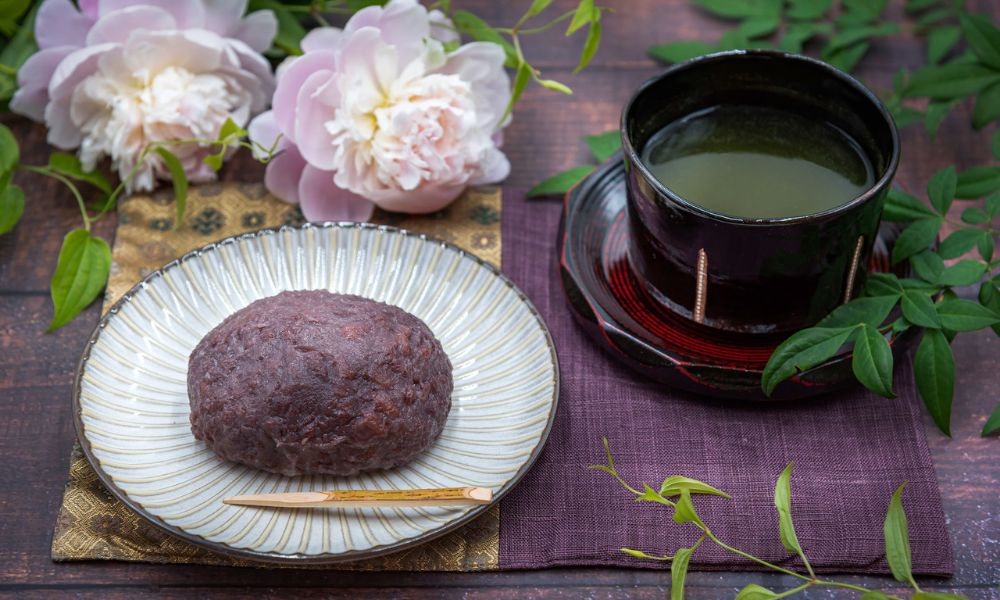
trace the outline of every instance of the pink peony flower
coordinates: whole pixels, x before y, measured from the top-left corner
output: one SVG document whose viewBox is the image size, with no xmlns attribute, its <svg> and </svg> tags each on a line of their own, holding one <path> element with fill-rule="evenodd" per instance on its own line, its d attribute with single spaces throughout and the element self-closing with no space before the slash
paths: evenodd
<svg viewBox="0 0 1000 600">
<path fill-rule="evenodd" d="M 305 55 L 288 60 L 279 67 L 272 111 L 259 115 L 248 127 L 252 139 L 268 148 L 277 140 L 280 153 L 268 166 L 265 183 L 272 193 L 289 202 L 300 202 L 304 215 L 311 220 L 367 220 L 376 205 L 388 210 L 412 213 L 435 212 L 451 202 L 469 185 L 499 182 L 507 176 L 510 166 L 499 148 L 501 119 L 510 98 L 510 83 L 503 66 L 505 55 L 497 44 L 474 42 L 447 53 L 442 42 L 457 42 L 457 36 L 440 10 L 429 12 L 415 0 L 393 0 L 384 7 L 363 8 L 350 19 L 343 30 L 328 27 L 311 31 L 301 44 Z"/>
<path fill-rule="evenodd" d="M 129 189 L 151 190 L 159 179 L 170 177 L 160 158 L 154 154 L 137 166 L 140 154 L 150 142 L 203 138 L 214 139 L 227 117 L 242 126 L 266 107 L 274 85 L 270 66 L 260 53 L 269 47 L 277 31 L 277 21 L 272 11 L 259 11 L 243 17 L 248 0 L 79 0 L 79 10 L 68 0 L 45 0 L 37 12 L 35 33 L 40 49 L 18 72 L 19 89 L 11 100 L 10 109 L 48 125 L 48 143 L 62 149 L 78 149 L 82 165 L 89 170 L 107 155 L 123 179 L 136 167 L 137 171 Z M 194 181 L 214 180 L 215 173 L 201 160 L 211 152 L 211 145 L 185 144 L 169 147 L 181 161 L 189 178 Z"/>
</svg>

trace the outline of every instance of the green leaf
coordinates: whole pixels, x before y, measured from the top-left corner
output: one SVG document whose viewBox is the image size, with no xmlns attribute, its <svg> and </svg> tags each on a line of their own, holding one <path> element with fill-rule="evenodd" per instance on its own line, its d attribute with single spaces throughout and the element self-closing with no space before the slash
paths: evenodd
<svg viewBox="0 0 1000 600">
<path fill-rule="evenodd" d="M 636 495 L 635 501 L 649 501 L 669 506 L 671 505 L 670 501 L 665 499 L 647 484 L 643 484 L 644 492 Z"/>
<path fill-rule="evenodd" d="M 972 123 L 975 129 L 980 129 L 996 119 L 1000 118 L 1000 84 L 995 84 L 985 89 L 976 97 L 972 115 Z"/>
<path fill-rule="evenodd" d="M 992 233 L 988 231 L 983 231 L 977 243 L 977 249 L 981 257 L 986 261 L 992 261 L 995 249 L 995 242 Z"/>
<path fill-rule="evenodd" d="M 787 52 L 801 53 L 804 44 L 811 39 L 820 34 L 829 34 L 832 30 L 831 24 L 827 23 L 822 23 L 804 22 L 802 23 L 793 23 L 787 26 L 779 44 L 780 49 Z"/>
<path fill-rule="evenodd" d="M 462 10 L 453 12 L 452 21 L 458 30 L 478 41 L 483 41 L 497 44 L 504 50 L 506 57 L 506 66 L 512 68 L 517 67 L 520 62 L 515 49 L 502 35 L 475 14 Z"/>
<path fill-rule="evenodd" d="M 34 24 L 36 14 L 41 3 L 35 3 L 35 5 L 21 23 L 19 28 L 0 51 L 0 63 L 8 67 L 7 71 L 0 73 L 0 100 L 6 108 L 6 103 L 12 96 L 17 86 L 16 73 L 29 57 L 39 50 L 34 38 Z"/>
<path fill-rule="evenodd" d="M 995 192 L 986 198 L 984 206 L 987 215 L 991 218 L 1000 213 L 1000 192 Z"/>
<path fill-rule="evenodd" d="M 964 210 L 961 215 L 962 221 L 971 224 L 981 224 L 990 220 L 990 217 L 981 209 L 977 207 L 969 207 Z M 974 228 L 975 231 L 983 231 L 980 229 Z"/>
<path fill-rule="evenodd" d="M 978 298 L 980 303 L 997 313 L 1000 314 L 1000 292 L 993 281 L 986 281 L 981 284 Z M 1000 337 L 1000 324 L 992 326 L 993 331 Z"/>
<path fill-rule="evenodd" d="M 927 59 L 929 64 L 937 64 L 958 42 L 961 38 L 961 29 L 957 26 L 950 25 L 932 29 L 928 35 L 927 44 Z"/>
<path fill-rule="evenodd" d="M 832 65 L 844 71 L 848 72 L 852 71 L 857 64 L 867 52 L 870 46 L 870 42 L 864 41 L 851 46 L 842 48 L 829 52 L 823 51 L 823 58 Z"/>
<path fill-rule="evenodd" d="M 569 95 L 573 93 L 571 88 L 557 81 L 549 79 L 538 79 L 537 83 L 546 89 Z"/>
<path fill-rule="evenodd" d="M 952 16 L 953 16 L 954 12 L 947 8 L 939 8 L 927 12 L 917 19 L 917 31 L 923 31 L 931 26 Z"/>
<path fill-rule="evenodd" d="M 13 185 L 8 185 L 0 191 L 0 235 L 4 234 L 12 230 L 16 225 L 22 216 L 24 211 L 25 201 L 23 191 L 19 186 Z"/>
<path fill-rule="evenodd" d="M 681 476 L 670 476 L 663 481 L 660 488 L 660 495 L 665 496 L 672 496 L 679 495 L 682 490 L 686 489 L 692 494 L 701 494 L 721 496 L 727 498 L 732 498 L 728 494 L 700 481 Z"/>
<path fill-rule="evenodd" d="M 620 551 L 629 555 L 633 557 L 643 559 L 664 560 L 664 557 L 660 557 L 649 555 L 641 551 L 631 549 L 627 548 L 620 548 Z"/>
<path fill-rule="evenodd" d="M 934 139 L 941 124 L 951 110 L 957 103 L 957 101 L 939 101 L 929 103 L 924 118 L 925 130 L 930 138 Z"/>
<path fill-rule="evenodd" d="M 250 0 L 247 11 L 252 12 L 265 9 L 273 11 L 278 23 L 278 29 L 274 41 L 274 45 L 291 54 L 301 54 L 300 43 L 307 32 L 290 9 L 277 0 Z"/>
<path fill-rule="evenodd" d="M 585 165 L 568 169 L 544 180 L 532 188 L 526 196 L 533 197 L 566 193 L 576 184 L 589 174 L 593 170 L 593 166 Z"/>
<path fill-rule="evenodd" d="M 950 428 L 951 408 L 954 389 L 954 360 L 948 340 L 942 331 L 935 329 L 924 330 L 922 339 L 914 356 L 914 372 L 918 390 L 931 417 L 942 432 L 950 437 Z"/>
<path fill-rule="evenodd" d="M 984 231 L 982 229 L 968 227 L 959 229 L 950 234 L 940 245 L 938 249 L 938 253 L 941 258 L 947 260 L 960 257 L 970 251 L 974 247 Z"/>
<path fill-rule="evenodd" d="M 580 0 L 573 17 L 564 35 L 569 36 L 579 29 L 591 22 L 594 16 L 594 5 L 593 0 Z"/>
<path fill-rule="evenodd" d="M 994 131 L 994 133 L 991 139 L 991 153 L 995 159 L 1000 160 L 1000 129 Z"/>
<path fill-rule="evenodd" d="M 926 67 L 915 72 L 910 79 L 904 93 L 905 97 L 926 96 L 937 99 L 948 100 L 966 97 L 975 94 L 992 85 L 1000 82 L 1000 73 L 989 68 L 976 64 L 969 64 L 952 62 L 944 65 Z"/>
<path fill-rule="evenodd" d="M 522 95 L 526 87 L 530 80 L 532 72 L 530 65 L 523 61 L 518 64 L 515 76 L 510 99 L 506 108 L 499 122 L 501 123 L 505 122 L 512 112 L 515 105 Z"/>
<path fill-rule="evenodd" d="M 905 12 L 919 12 L 941 2 L 941 0 L 906 0 L 905 7 Z"/>
<path fill-rule="evenodd" d="M 676 502 L 673 519 L 676 524 L 692 523 L 698 524 L 703 526 L 703 523 L 697 514 L 692 503 L 690 490 L 682 488 L 678 499 Z"/>
<path fill-rule="evenodd" d="M 218 141 L 223 142 L 229 141 L 230 136 L 240 137 L 248 133 L 238 125 L 231 117 L 227 117 L 220 129 L 218 136 Z"/>
<path fill-rule="evenodd" d="M 809 564 L 797 537 L 791 514 L 791 499 L 790 478 L 793 464 L 789 463 L 779 476 L 776 482 L 774 494 L 774 502 L 779 514 L 779 533 L 782 544 L 788 552 L 794 553 L 801 557 L 804 563 Z"/>
<path fill-rule="evenodd" d="M 79 159 L 74 155 L 62 152 L 54 152 L 50 155 L 48 165 L 51 170 L 64 176 L 91 184 L 106 194 L 110 194 L 112 190 L 111 184 L 104 175 L 96 171 L 84 171 Z"/>
<path fill-rule="evenodd" d="M 765 37 L 771 35 L 778 27 L 780 23 L 780 17 L 776 14 L 771 16 L 752 17 L 741 23 L 738 29 L 742 35 L 749 39 Z"/>
<path fill-rule="evenodd" d="M 833 52 L 842 49 L 873 37 L 889 35 L 898 32 L 898 26 L 896 23 L 888 22 L 877 25 L 865 25 L 851 26 L 843 29 L 835 35 L 830 38 L 824 51 L 827 52 Z"/>
<path fill-rule="evenodd" d="M 958 174 L 956 194 L 957 198 L 969 199 L 978 198 L 995 191 L 1000 190 L 1000 167 L 994 166 L 982 166 L 968 169 Z"/>
<path fill-rule="evenodd" d="M 979 261 L 966 259 L 958 262 L 946 268 L 940 277 L 938 282 L 943 285 L 950 286 L 963 286 L 970 285 L 978 281 L 985 272 L 986 268 L 984 264 Z"/>
<path fill-rule="evenodd" d="M 957 177 L 955 169 L 952 165 L 937 172 L 930 178 L 927 191 L 932 206 L 942 215 L 946 214 L 954 198 L 955 192 L 957 185 Z"/>
<path fill-rule="evenodd" d="M 842 5 L 842 13 L 837 20 L 840 25 L 845 26 L 854 24 L 871 22 L 877 20 L 885 9 L 887 5 L 887 0 L 843 0 Z"/>
<path fill-rule="evenodd" d="M 186 209 L 186 205 L 188 185 L 188 180 L 182 164 L 175 155 L 165 148 L 161 147 L 157 147 L 156 152 L 163 160 L 167 168 L 171 175 L 174 191 L 174 195 L 176 204 L 176 220 L 179 227 Z"/>
<path fill-rule="evenodd" d="M 943 301 L 937 305 L 937 311 L 942 323 L 943 328 L 958 332 L 972 331 L 992 326 L 1000 322 L 1000 315 L 979 303 L 961 299 L 952 299 Z"/>
<path fill-rule="evenodd" d="M 999 402 L 987 420 L 982 430 L 981 435 L 985 437 L 1000 431 L 1000 404 Z"/>
<path fill-rule="evenodd" d="M 792 19 L 803 20 L 815 20 L 827 13 L 833 4 L 832 0 L 788 0 L 787 16 Z"/>
<path fill-rule="evenodd" d="M 981 62 L 995 69 L 1000 69 L 1000 31 L 985 16 L 961 12 L 959 18 L 967 43 L 979 58 Z"/>
<path fill-rule="evenodd" d="M 851 327 L 861 324 L 866 324 L 877 327 L 883 323 L 902 295 L 901 287 L 897 292 L 879 296 L 869 296 L 856 298 L 840 306 L 816 325 L 820 327 L 831 328 L 846 327 Z"/>
<path fill-rule="evenodd" d="M 903 314 L 907 320 L 916 325 L 924 327 L 935 328 L 940 328 L 942 325 L 941 321 L 930 298 L 926 294 L 916 291 L 910 290 L 906 290 L 901 301 L 901 306 Z"/>
<path fill-rule="evenodd" d="M 855 376 L 866 388 L 882 396 L 889 398 L 896 397 L 892 390 L 893 358 L 891 349 L 884 335 L 875 328 L 866 324 L 862 326 L 856 335 L 852 363 L 852 369 Z"/>
<path fill-rule="evenodd" d="M 740 590 L 734 600 L 772 600 L 778 598 L 777 594 L 763 587 L 756 584 L 749 584 Z"/>
<path fill-rule="evenodd" d="M 653 46 L 648 49 L 648 54 L 655 59 L 668 63 L 673 63 L 682 62 L 691 58 L 712 52 L 715 48 L 713 45 L 698 41 L 679 41 L 676 42 Z"/>
<path fill-rule="evenodd" d="M 910 258 L 911 265 L 918 276 L 928 282 L 933 283 L 937 283 L 945 268 L 942 256 L 930 250 L 926 250 L 917 254 Z"/>
<path fill-rule="evenodd" d="M 695 4 L 712 13 L 723 18 L 742 19 L 750 17 L 780 14 L 780 0 L 694 0 Z"/>
<path fill-rule="evenodd" d="M 684 600 L 684 590 L 686 575 L 691 556 L 693 552 L 693 548 L 681 548 L 676 551 L 671 566 L 671 600 Z"/>
<path fill-rule="evenodd" d="M 94 300 L 106 284 L 110 269 L 111 253 L 107 243 L 103 239 L 91 236 L 89 232 L 83 229 L 78 229 L 70 232 L 65 236 L 59 256 L 57 266 L 50 283 L 54 311 L 53 320 L 46 331 L 50 332 L 66 324 Z"/>
<path fill-rule="evenodd" d="M 797 373 L 811 368 L 831 358 L 844 344 L 854 331 L 856 327 L 841 327 L 839 328 L 810 328 L 795 333 L 777 347 L 765 367 L 761 382 L 764 393 L 769 396 L 780 382 Z"/>
<path fill-rule="evenodd" d="M 217 154 L 212 154 L 205 156 L 202 160 L 202 162 L 210 167 L 213 171 L 218 172 L 223 165 L 224 157 L 224 151 Z"/>
<path fill-rule="evenodd" d="M 621 148 L 621 133 L 616 129 L 599 134 L 585 136 L 584 140 L 595 159 L 599 162 L 603 162 L 609 158 Z"/>
<path fill-rule="evenodd" d="M 924 218 L 911 223 L 898 237 L 892 251 L 892 263 L 896 264 L 928 248 L 936 239 L 942 223 L 941 218 Z"/>
<path fill-rule="evenodd" d="M 906 484 L 904 483 L 896 490 L 891 499 L 883 527 L 887 559 L 892 573 L 897 581 L 911 584 L 915 588 L 917 587 L 911 572 L 911 553 L 908 534 L 907 517 L 900 498 Z"/>
<path fill-rule="evenodd" d="M 9 128 L 0 123 L 0 174 L 8 172 L 14 169 L 20 160 L 19 147 L 17 140 Z"/>
<path fill-rule="evenodd" d="M 890 273 L 873 272 L 868 275 L 865 285 L 864 290 L 865 295 L 874 297 L 881 296 L 900 296 L 903 291 L 898 279 L 894 274 Z"/>
<path fill-rule="evenodd" d="M 524 20 L 534 17 L 544 11 L 552 2 L 552 0 L 534 0 L 525 14 Z"/>
<path fill-rule="evenodd" d="M 907 221 L 936 216 L 934 211 L 925 204 L 912 195 L 895 188 L 889 190 L 888 196 L 883 213 L 883 218 L 892 221 Z"/>
<path fill-rule="evenodd" d="M 586 40 L 583 47 L 578 64 L 572 74 L 576 74 L 583 70 L 590 62 L 595 54 L 600 44 L 602 32 L 602 26 L 599 17 L 600 13 L 595 8 L 595 17 L 590 23 Z"/>
</svg>

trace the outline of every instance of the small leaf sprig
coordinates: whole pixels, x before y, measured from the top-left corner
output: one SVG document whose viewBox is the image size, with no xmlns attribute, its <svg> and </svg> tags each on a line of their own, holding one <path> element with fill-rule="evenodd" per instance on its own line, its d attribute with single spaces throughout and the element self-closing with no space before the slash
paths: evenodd
<svg viewBox="0 0 1000 600">
<path fill-rule="evenodd" d="M 570 168 L 547 178 L 530 189 L 527 194 L 528 197 L 537 197 L 564 194 L 596 168 L 594 164 L 588 164 Z M 611 130 L 600 134 L 584 136 L 584 140 L 595 162 L 599 164 L 608 159 L 618 151 L 621 146 L 620 132 L 616 130 Z"/>
<path fill-rule="evenodd" d="M 893 357 L 887 337 L 915 328 L 923 331 L 914 359 L 914 374 L 919 394 L 938 428 L 950 437 L 955 365 L 950 343 L 958 333 L 990 328 L 1000 336 L 1000 259 L 995 259 L 995 237 L 1000 231 L 993 222 L 1000 214 L 1000 191 L 995 191 L 981 200 L 981 205 L 965 207 L 958 222 L 948 215 L 955 199 L 975 198 L 982 190 L 978 187 L 961 184 L 953 166 L 934 173 L 927 185 L 929 205 L 899 189 L 890 190 L 882 219 L 907 223 L 891 250 L 893 265 L 908 261 L 916 277 L 899 278 L 891 273 L 870 273 L 861 296 L 842 305 L 813 327 L 795 333 L 776 348 L 762 374 L 763 393 L 770 395 L 781 381 L 822 364 L 847 347 L 853 350 L 852 369 L 855 376 L 868 390 L 892 398 Z M 981 431 L 984 436 L 1000 431 L 1000 404 Z M 977 302 L 960 298 L 952 288 L 978 285 Z M 956 227 L 935 249 L 934 244 L 946 223 Z M 979 254 L 974 258 L 959 258 L 974 250 Z M 898 305 L 899 316 L 890 317 Z M 944 261 L 960 259 L 949 265 Z"/>
<path fill-rule="evenodd" d="M 622 552 L 639 559 L 671 562 L 671 600 L 683 600 L 686 577 L 692 555 L 706 540 L 731 553 L 747 559 L 768 570 L 792 576 L 804 582 L 800 585 L 782 592 L 775 592 L 757 584 L 748 584 L 737 593 L 734 600 L 774 600 L 791 596 L 813 587 L 829 587 L 850 590 L 858 593 L 861 600 L 901 600 L 899 596 L 860 586 L 817 577 L 797 536 L 792 517 L 791 475 L 793 464 L 788 464 L 779 475 L 775 483 L 774 502 L 779 518 L 779 537 L 785 550 L 801 558 L 806 574 L 776 565 L 721 541 L 698 514 L 694 506 L 693 497 L 699 494 L 732 498 L 728 494 L 706 483 L 684 476 L 672 476 L 665 478 L 658 490 L 643 482 L 641 491 L 624 480 L 615 466 L 607 438 L 603 438 L 607 464 L 592 465 L 588 467 L 610 474 L 638 502 L 653 502 L 673 509 L 673 521 L 680 525 L 689 524 L 700 530 L 701 535 L 691 547 L 677 549 L 673 554 L 655 555 L 634 549 L 622 548 Z M 911 600 L 953 600 L 966 598 L 960 595 L 922 590 L 913 577 L 907 518 L 902 502 L 902 497 L 906 484 L 902 483 L 891 497 L 883 524 L 883 532 L 887 562 L 895 579 L 914 588 Z"/>
<path fill-rule="evenodd" d="M 225 155 L 237 148 L 251 149 L 261 162 L 267 162 L 273 157 L 277 142 L 269 149 L 246 139 L 247 131 L 228 118 L 215 139 L 184 139 L 150 143 L 142 151 L 130 172 L 115 186 L 100 172 L 85 170 L 76 156 L 61 152 L 52 152 L 46 165 L 20 164 L 20 151 L 16 138 L 6 126 L 0 124 L 0 235 L 11 231 L 24 213 L 24 194 L 21 187 L 11 182 L 17 170 L 43 175 L 55 179 L 67 187 L 79 206 L 83 227 L 70 231 L 64 238 L 49 287 L 55 311 L 46 332 L 53 331 L 69 322 L 93 301 L 105 287 L 111 266 L 111 250 L 106 240 L 92 233 L 92 226 L 103 218 L 116 206 L 119 199 L 148 160 L 159 160 L 171 175 L 176 209 L 176 227 L 181 225 L 186 207 L 188 181 L 182 164 L 169 147 L 191 144 L 211 146 L 216 150 L 203 161 L 215 171 L 220 169 Z M 88 205 L 78 184 L 86 184 L 100 193 L 99 197 Z"/>
<path fill-rule="evenodd" d="M 647 51 L 653 58 L 669 63 L 679 62 L 710 52 L 742 48 L 769 48 L 798 53 L 802 51 L 805 44 L 821 40 L 820 58 L 846 71 L 851 71 L 869 50 L 873 39 L 899 32 L 899 24 L 881 19 L 887 4 L 886 0 L 844 0 L 836 6 L 833 0 L 693 0 L 694 4 L 714 16 L 735 23 L 736 27 L 723 33 L 716 43 L 686 40 L 652 46 Z"/>
</svg>

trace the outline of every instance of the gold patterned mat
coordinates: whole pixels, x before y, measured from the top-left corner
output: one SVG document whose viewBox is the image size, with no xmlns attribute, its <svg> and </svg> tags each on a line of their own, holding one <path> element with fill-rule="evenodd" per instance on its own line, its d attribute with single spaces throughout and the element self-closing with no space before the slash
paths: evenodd
<svg viewBox="0 0 1000 600">
<path fill-rule="evenodd" d="M 275 200 L 260 184 L 209 184 L 190 189 L 184 225 L 175 229 L 172 193 L 168 189 L 149 196 L 135 196 L 121 202 L 113 252 L 113 261 L 104 303 L 105 310 L 149 272 L 185 253 L 216 240 L 258 229 L 305 222 L 298 207 Z M 258 563 L 234 559 L 187 543 L 154 526 L 113 497 L 101 483 L 77 446 L 72 453 L 70 470 L 53 537 L 51 554 L 54 561 L 90 560 L 94 559 L 238 566 L 262 566 Z M 383 557 L 319 568 L 362 570 L 458 571 L 494 570 L 498 568 L 499 528 L 499 505 L 465 527 L 425 544 Z M 372 221 L 428 234 L 450 242 L 499 267 L 501 254 L 500 223 L 501 192 L 495 188 L 472 189 L 446 209 L 428 216 L 416 217 L 378 212 Z"/>
</svg>

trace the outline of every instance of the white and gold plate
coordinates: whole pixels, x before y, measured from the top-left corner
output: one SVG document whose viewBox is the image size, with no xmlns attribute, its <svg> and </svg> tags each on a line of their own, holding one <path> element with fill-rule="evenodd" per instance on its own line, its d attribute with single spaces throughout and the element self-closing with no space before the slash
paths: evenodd
<svg viewBox="0 0 1000 600">
<path fill-rule="evenodd" d="M 492 488 L 496 502 L 520 480 L 539 454 L 553 422 L 558 398 L 558 362 L 545 323 L 521 291 L 495 268 L 447 243 L 390 227 L 345 223 L 329 223 L 258 231 L 230 238 L 185 255 L 147 277 L 119 300 L 97 326 L 82 356 L 74 393 L 77 432 L 89 461 L 110 491 L 148 520 L 176 535 L 206 547 L 247 558 L 288 562 L 331 562 L 363 558 L 400 550 L 446 533 L 477 516 L 488 507 L 286 510 L 223 505 L 222 498 L 241 494 L 347 489 L 394 489 L 471 486 Z M 453 405 L 442 434 L 434 445 L 405 467 L 347 477 L 316 476 L 284 477 L 222 460 L 191 434 L 186 379 L 189 354 L 205 334 L 232 313 L 256 300 L 285 290 L 319 289 L 354 294 L 395 305 L 421 318 L 439 338 L 454 367 Z"/>
</svg>

